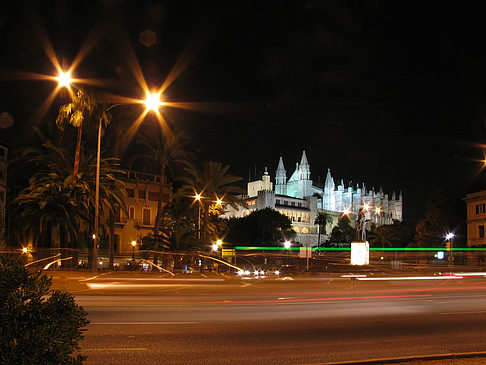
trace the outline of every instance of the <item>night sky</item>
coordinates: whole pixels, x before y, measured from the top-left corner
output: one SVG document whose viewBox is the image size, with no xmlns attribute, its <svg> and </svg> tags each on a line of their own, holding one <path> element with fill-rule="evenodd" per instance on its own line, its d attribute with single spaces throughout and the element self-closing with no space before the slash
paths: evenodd
<svg viewBox="0 0 486 365">
<path fill-rule="evenodd" d="M 437 187 L 454 187 L 465 191 L 483 188 L 485 175 L 480 172 L 485 132 L 486 98 L 484 87 L 486 78 L 486 35 L 483 8 L 442 2 L 336 1 L 112 1 L 59 1 L 29 2 L 22 1 L 1 5 L 0 34 L 2 47 L 0 112 L 13 114 L 15 126 L 0 130 L 0 139 L 13 147 L 29 144 L 31 126 L 44 123 L 32 118 L 55 85 L 44 81 L 19 80 L 20 71 L 54 75 L 55 70 L 43 50 L 40 30 L 44 28 L 58 57 L 68 66 L 88 39 L 92 47 L 75 72 L 75 77 L 104 79 L 103 91 L 133 97 L 142 96 L 129 65 L 129 54 L 135 55 L 150 86 L 159 87 L 173 70 L 181 70 L 165 94 L 168 101 L 194 102 L 200 111 L 169 109 L 163 111 L 172 126 L 184 130 L 192 140 L 192 148 L 198 158 L 220 161 L 231 166 L 231 172 L 247 179 L 267 166 L 273 177 L 279 156 L 283 156 L 289 178 L 305 148 L 311 167 L 313 180 L 323 182 L 329 166 L 337 182 L 366 183 L 367 187 L 383 188 L 387 192 L 403 190 L 405 219 L 414 221 L 423 215 L 426 201 Z M 155 45 L 147 45 L 146 31 L 151 30 L 156 36 Z M 57 100 L 45 117 L 55 115 Z M 156 128 L 145 120 L 142 129 Z"/>
</svg>

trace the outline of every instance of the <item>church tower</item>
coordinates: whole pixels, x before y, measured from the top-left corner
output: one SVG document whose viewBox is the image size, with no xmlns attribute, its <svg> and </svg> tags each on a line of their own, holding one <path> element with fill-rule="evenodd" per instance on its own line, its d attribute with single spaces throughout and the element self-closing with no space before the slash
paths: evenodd
<svg viewBox="0 0 486 365">
<path fill-rule="evenodd" d="M 328 168 L 327 174 L 325 182 L 323 200 L 323 209 L 336 211 L 335 187 L 335 184 L 330 172 L 330 168 Z"/>
<path fill-rule="evenodd" d="M 287 180 L 286 175 L 286 170 L 285 170 L 282 157 L 280 157 L 278 165 L 276 172 L 276 175 L 275 194 L 284 195 L 288 194 L 287 193 L 287 188 L 286 184 Z"/>
<path fill-rule="evenodd" d="M 310 166 L 307 160 L 305 150 L 303 152 L 300 164 L 298 167 L 299 192 L 297 197 L 304 198 L 312 195 L 312 181 L 310 178 Z"/>
</svg>

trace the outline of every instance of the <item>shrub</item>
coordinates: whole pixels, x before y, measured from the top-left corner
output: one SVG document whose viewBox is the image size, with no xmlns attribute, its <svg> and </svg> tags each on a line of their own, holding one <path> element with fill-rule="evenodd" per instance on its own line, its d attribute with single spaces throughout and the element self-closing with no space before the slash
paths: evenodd
<svg viewBox="0 0 486 365">
<path fill-rule="evenodd" d="M 81 364 L 84 359 L 80 354 L 73 358 L 72 353 L 79 348 L 78 341 L 82 339 L 83 327 L 89 324 L 84 309 L 76 304 L 73 296 L 66 292 L 51 289 L 51 278 L 41 273 L 31 273 L 17 260 L 5 256 L 0 258 L 0 364 Z"/>
</svg>

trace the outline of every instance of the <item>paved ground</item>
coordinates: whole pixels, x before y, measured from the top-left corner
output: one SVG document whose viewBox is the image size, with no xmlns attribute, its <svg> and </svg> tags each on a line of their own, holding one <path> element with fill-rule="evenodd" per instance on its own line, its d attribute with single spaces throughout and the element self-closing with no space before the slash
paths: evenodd
<svg viewBox="0 0 486 365">
<path fill-rule="evenodd" d="M 348 278 L 310 277 L 305 280 L 224 280 L 222 276 L 181 278 L 168 281 L 166 277 L 154 275 L 146 276 L 112 273 L 94 277 L 73 278 L 67 274 L 55 279 L 55 285 L 72 290 L 80 304 L 88 310 L 91 323 L 82 346 L 82 353 L 88 355 L 87 364 L 151 364 L 159 362 L 170 364 L 316 364 L 341 361 L 354 361 L 392 357 L 482 351 L 486 349 L 486 283 L 485 277 L 408 280 L 392 280 L 362 281 Z M 437 363 L 466 363 L 470 360 L 441 360 Z"/>
</svg>

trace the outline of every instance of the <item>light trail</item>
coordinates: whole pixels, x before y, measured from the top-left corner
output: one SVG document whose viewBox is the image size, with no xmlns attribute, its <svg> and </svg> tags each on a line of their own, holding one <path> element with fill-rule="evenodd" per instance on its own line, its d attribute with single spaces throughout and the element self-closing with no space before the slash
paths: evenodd
<svg viewBox="0 0 486 365">
<path fill-rule="evenodd" d="M 53 256 L 41 259 L 25 264 L 24 267 L 26 267 L 36 263 L 44 261 L 50 259 L 55 258 L 60 256 L 60 253 L 57 254 Z"/>
<path fill-rule="evenodd" d="M 365 277 L 357 277 L 356 280 L 363 281 L 385 281 L 406 280 L 446 280 L 463 279 L 463 277 L 461 276 L 456 276 L 452 275 L 452 276 L 448 275 L 450 276 L 428 276 L 406 277 L 381 277 L 377 278 Z"/>
</svg>

